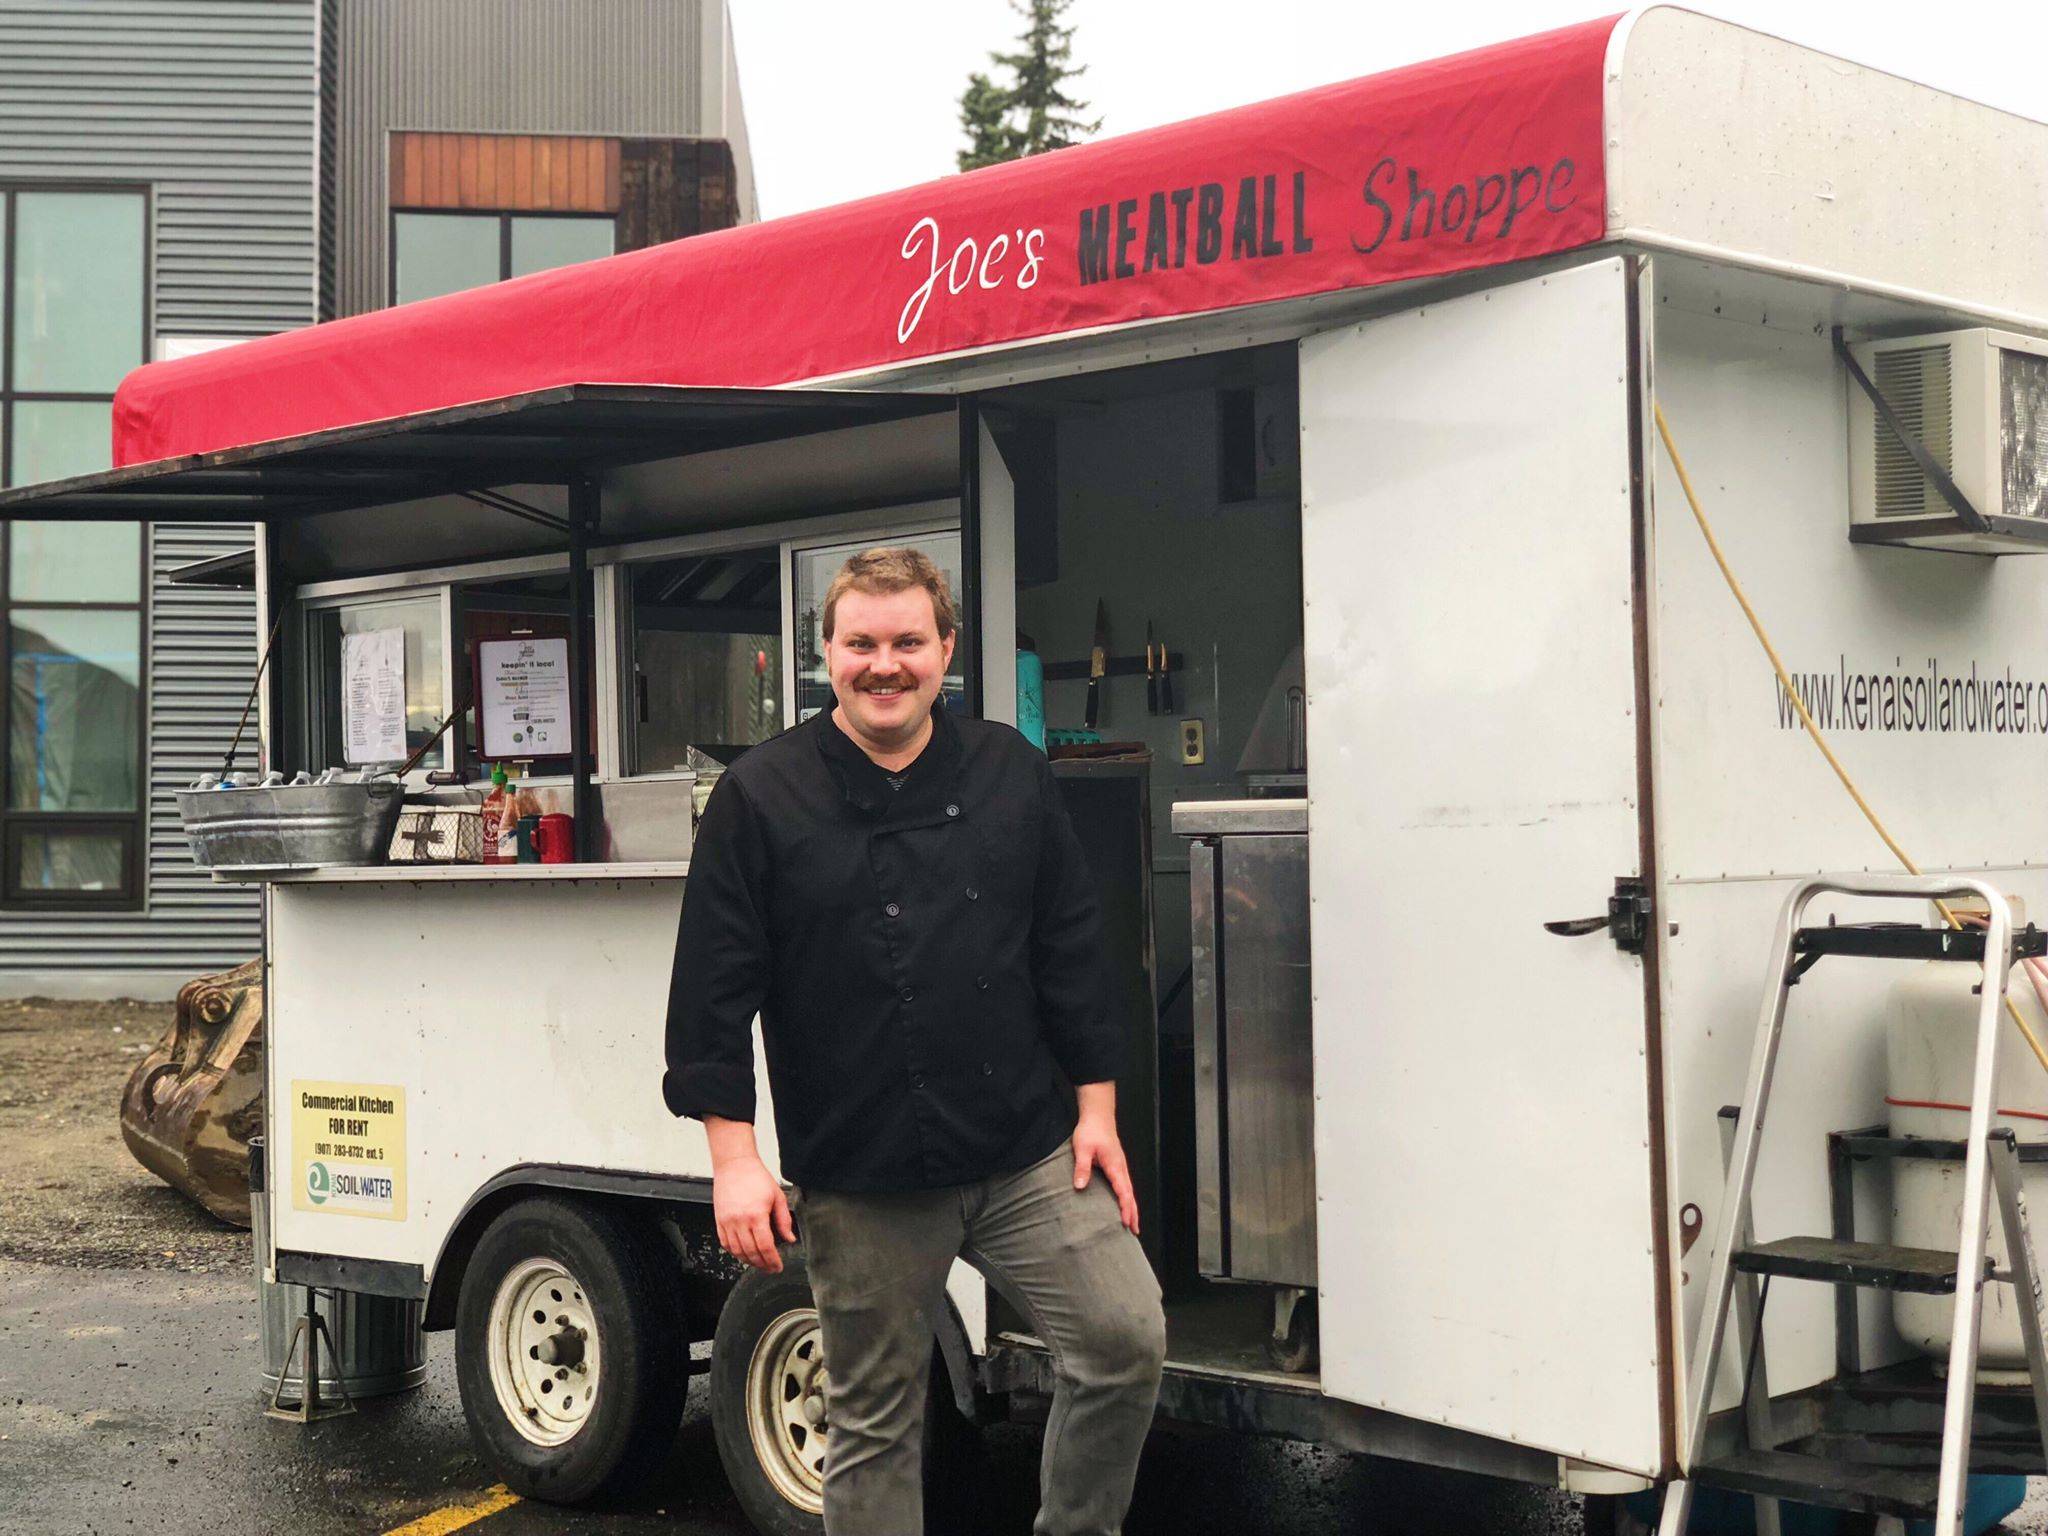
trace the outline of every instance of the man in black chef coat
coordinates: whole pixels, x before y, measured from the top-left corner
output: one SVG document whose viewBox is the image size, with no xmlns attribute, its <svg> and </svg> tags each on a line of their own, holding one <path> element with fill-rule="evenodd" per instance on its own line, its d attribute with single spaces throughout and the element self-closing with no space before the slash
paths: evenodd
<svg viewBox="0 0 2048 1536">
<path fill-rule="evenodd" d="M 728 1252 L 765 1271 L 782 1268 L 777 1243 L 795 1240 L 790 1203 L 756 1151 L 752 1019 L 760 1017 L 783 1173 L 793 1184 L 829 1367 L 824 1518 L 830 1536 L 913 1536 L 923 1528 L 919 1444 L 934 1317 L 953 1260 L 964 1256 L 1020 1307 L 1055 1359 L 1058 1381 L 1042 1457 L 1040 1536 L 1116 1533 L 1128 1505 L 1137 1456 L 1155 1407 L 1165 1339 L 1158 1288 L 1137 1240 L 1138 1212 L 1114 1120 L 1119 1040 L 1105 1013 L 1107 981 L 1093 881 L 1045 759 L 1010 727 L 953 715 L 937 701 L 957 636 L 945 578 L 919 551 L 881 548 L 850 559 L 827 590 L 821 624 L 836 707 L 749 751 L 723 775 L 698 828 L 686 889 L 668 1015 L 665 1099 L 673 1112 L 703 1120 L 712 1150 L 717 1233 Z"/>
</svg>

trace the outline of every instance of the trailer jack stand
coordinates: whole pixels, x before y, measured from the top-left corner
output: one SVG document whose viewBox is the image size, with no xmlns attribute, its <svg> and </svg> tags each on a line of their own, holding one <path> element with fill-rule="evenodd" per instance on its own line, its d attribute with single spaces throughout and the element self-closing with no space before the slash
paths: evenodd
<svg viewBox="0 0 2048 1536">
<path fill-rule="evenodd" d="M 1268 1358 L 1276 1368 L 1287 1372 L 1298 1373 L 1314 1369 L 1317 1360 L 1316 1305 L 1315 1293 L 1303 1288 L 1282 1286 L 1274 1292 L 1273 1330 L 1266 1343 Z"/>
<path fill-rule="evenodd" d="M 306 1424 L 357 1412 L 346 1386 L 338 1343 L 317 1308 L 322 1295 L 333 1297 L 338 1315 L 340 1293 L 327 1288 L 306 1287 L 306 1310 L 295 1323 L 278 1373 L 278 1382 L 265 1413 L 271 1417 Z M 324 1405 L 320 1400 L 320 1376 L 321 1342 L 324 1338 L 327 1357 L 335 1366 L 341 1401 Z M 301 1338 L 305 1340 L 301 1393 L 296 1406 L 284 1407 L 282 1400 L 293 1359 L 298 1352 Z"/>
</svg>

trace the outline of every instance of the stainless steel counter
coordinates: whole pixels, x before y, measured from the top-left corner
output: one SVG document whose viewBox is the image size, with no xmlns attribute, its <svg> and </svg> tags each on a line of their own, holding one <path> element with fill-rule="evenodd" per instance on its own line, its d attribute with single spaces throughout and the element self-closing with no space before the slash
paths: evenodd
<svg viewBox="0 0 2048 1536">
<path fill-rule="evenodd" d="M 639 862 L 544 864 L 429 864 L 214 870 L 217 883 L 337 884 L 360 883 L 428 883 L 514 881 L 597 881 L 677 879 L 687 876 L 688 860 L 654 860 Z"/>
</svg>

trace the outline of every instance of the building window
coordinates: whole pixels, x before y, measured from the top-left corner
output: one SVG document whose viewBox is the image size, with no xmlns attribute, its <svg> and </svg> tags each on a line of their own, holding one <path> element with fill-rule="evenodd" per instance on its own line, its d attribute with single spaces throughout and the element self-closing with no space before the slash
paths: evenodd
<svg viewBox="0 0 2048 1536">
<path fill-rule="evenodd" d="M 391 290 L 394 303 L 407 303 L 613 254 L 615 250 L 615 219 L 609 215 L 479 212 L 432 212 L 400 211 L 393 213 Z"/>
<path fill-rule="evenodd" d="M 143 716 L 145 555 L 139 524 L 12 521 L 0 527 L 0 634 L 7 687 L 0 830 L 0 897 L 15 906 L 140 905 L 144 806 Z M 0 185 L 0 484 L 16 486 L 108 468 L 112 396 L 121 376 L 146 359 L 147 200 L 140 190 Z"/>
</svg>

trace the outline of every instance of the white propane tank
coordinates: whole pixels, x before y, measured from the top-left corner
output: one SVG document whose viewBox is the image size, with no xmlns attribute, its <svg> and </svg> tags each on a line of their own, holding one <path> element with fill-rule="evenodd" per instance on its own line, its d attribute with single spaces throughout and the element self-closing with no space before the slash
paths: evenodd
<svg viewBox="0 0 2048 1536">
<path fill-rule="evenodd" d="M 1929 961 L 1889 989 L 1886 1000 L 1888 1126 L 1892 1136 L 1957 1141 L 1965 1140 L 1979 1001 L 1973 990 L 1983 972 L 1971 963 Z M 1964 1175 L 1962 1162 L 1893 1159 L 1892 1243 L 1904 1246 L 1954 1251 L 1959 1243 Z M 1999 1025 L 1999 1110 L 1992 1125 L 2011 1129 L 2022 1143 L 2048 1140 L 2048 1079 L 2010 1019 L 2002 1013 Z M 2001 1283 L 1984 1287 L 1978 1379 L 1990 1383 L 2025 1384 L 2028 1374 L 2014 1289 Z M 1949 1352 L 1954 1302 L 1952 1297 L 1894 1293 L 1894 1325 L 1908 1344 L 1945 1363 Z M 2025 1164 L 2022 1183 L 2029 1211 L 2037 1272 L 2048 1256 L 2042 1241 L 2048 1214 L 2048 1164 Z M 2009 1262 L 1994 1190 L 1988 1215 L 1989 1249 L 2001 1269 Z"/>
</svg>

